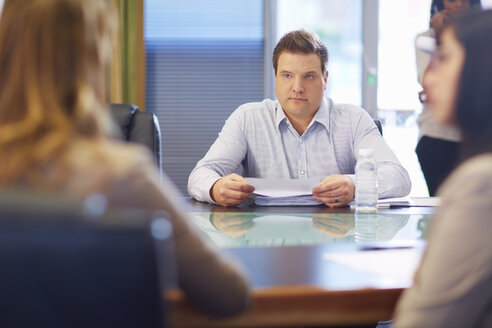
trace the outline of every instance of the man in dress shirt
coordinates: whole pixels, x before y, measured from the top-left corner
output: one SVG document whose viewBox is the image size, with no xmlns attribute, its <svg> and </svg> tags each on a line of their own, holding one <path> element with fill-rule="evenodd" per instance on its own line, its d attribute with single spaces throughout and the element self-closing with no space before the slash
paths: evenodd
<svg viewBox="0 0 492 328">
<path fill-rule="evenodd" d="M 252 194 L 255 188 L 246 183 L 244 177 L 236 173 L 242 164 L 242 174 L 247 177 L 278 179 L 300 179 L 319 177 L 321 182 L 313 191 L 313 198 L 330 207 L 345 206 L 355 198 L 355 170 L 359 149 L 373 148 L 378 171 L 378 198 L 406 196 L 411 188 L 409 176 L 380 134 L 371 117 L 361 108 L 354 105 L 336 104 L 329 98 L 323 96 L 328 76 L 327 67 L 328 51 L 316 34 L 302 30 L 287 33 L 276 46 L 273 55 L 273 63 L 277 101 L 266 99 L 261 102 L 244 104 L 235 110 L 227 120 L 218 137 L 203 159 L 199 161 L 189 177 L 188 192 L 195 199 L 227 206 L 235 206 L 245 202 Z"/>
</svg>

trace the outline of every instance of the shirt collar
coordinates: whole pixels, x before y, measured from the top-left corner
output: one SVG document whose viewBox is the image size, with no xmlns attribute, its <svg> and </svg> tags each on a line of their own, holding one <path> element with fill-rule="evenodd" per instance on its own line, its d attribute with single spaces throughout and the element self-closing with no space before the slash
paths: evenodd
<svg viewBox="0 0 492 328">
<path fill-rule="evenodd" d="M 324 96 L 320 107 L 313 118 L 313 121 L 319 123 L 323 125 L 328 132 L 329 130 L 329 122 L 331 105 L 331 101 L 330 101 L 325 97 Z"/>
<path fill-rule="evenodd" d="M 275 124 L 277 128 L 278 130 L 282 122 L 287 120 L 287 118 L 280 104 L 277 100 L 277 104 L 275 108 Z"/>
<path fill-rule="evenodd" d="M 325 127 L 328 132 L 329 130 L 329 118 L 330 114 L 331 102 L 324 96 L 320 107 L 313 118 L 313 122 L 317 122 L 321 124 Z M 284 121 L 288 120 L 279 102 L 277 102 L 275 118 L 275 123 L 278 130 L 280 125 Z"/>
</svg>

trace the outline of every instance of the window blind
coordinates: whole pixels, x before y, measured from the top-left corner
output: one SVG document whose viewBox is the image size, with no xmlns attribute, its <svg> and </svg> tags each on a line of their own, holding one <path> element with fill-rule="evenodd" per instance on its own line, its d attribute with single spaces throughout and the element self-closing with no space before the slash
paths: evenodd
<svg viewBox="0 0 492 328">
<path fill-rule="evenodd" d="M 263 2 L 246 0 L 240 1 L 217 0 L 213 1 L 187 0 L 146 0 L 146 19 L 147 87 L 146 96 L 147 110 L 156 113 L 161 126 L 163 154 L 163 169 L 170 177 L 182 192 L 186 194 L 187 179 L 195 164 L 208 150 L 230 113 L 242 103 L 262 100 L 264 89 L 264 52 L 263 25 L 262 18 Z"/>
</svg>

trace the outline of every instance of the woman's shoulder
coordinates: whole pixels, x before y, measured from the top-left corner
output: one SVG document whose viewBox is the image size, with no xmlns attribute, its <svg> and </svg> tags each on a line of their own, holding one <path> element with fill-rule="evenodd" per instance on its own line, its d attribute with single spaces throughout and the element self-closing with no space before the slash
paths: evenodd
<svg viewBox="0 0 492 328">
<path fill-rule="evenodd" d="M 124 174 L 135 167 L 152 162 L 152 157 L 150 151 L 143 146 L 115 140 L 107 139 L 99 140 L 82 140 L 76 141 L 67 155 L 69 161 L 72 167 L 77 167 L 85 171 L 89 166 L 98 171 L 104 171 L 113 175 Z"/>
<path fill-rule="evenodd" d="M 489 179 L 492 178 L 492 151 L 491 153 L 487 153 L 476 156 L 466 161 L 456 169 L 456 171 L 452 174 L 451 179 L 456 180 L 465 178 L 476 177 L 482 180 L 485 178 Z"/>
<path fill-rule="evenodd" d="M 136 155 L 141 156 L 150 156 L 150 151 L 146 148 L 144 146 L 133 143 L 110 139 L 101 139 L 99 140 L 81 140 L 77 142 L 77 147 L 73 147 L 83 152 L 92 153 L 109 158 L 114 160 L 118 160 L 122 158 L 128 159 L 135 158 Z"/>
<path fill-rule="evenodd" d="M 78 140 L 73 142 L 63 158 L 54 166 L 52 171 L 54 175 L 58 174 L 63 171 L 67 174 L 63 184 L 62 190 L 71 193 L 84 196 L 96 192 L 101 192 L 109 194 L 116 194 L 115 190 L 127 191 L 134 188 L 137 183 L 143 184 L 142 179 L 147 182 L 151 179 L 158 179 L 158 172 L 150 152 L 145 147 L 120 141 L 100 139 L 94 140 L 88 139 L 86 140 Z"/>
<path fill-rule="evenodd" d="M 492 153 L 485 153 L 469 159 L 460 165 L 445 182 L 439 192 L 443 197 L 450 193 L 455 194 L 476 193 L 478 192 L 492 194 Z"/>
</svg>

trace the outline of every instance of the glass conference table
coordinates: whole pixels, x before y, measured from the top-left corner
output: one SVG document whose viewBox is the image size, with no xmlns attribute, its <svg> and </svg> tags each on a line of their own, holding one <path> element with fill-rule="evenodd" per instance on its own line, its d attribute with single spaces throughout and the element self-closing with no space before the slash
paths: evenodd
<svg viewBox="0 0 492 328">
<path fill-rule="evenodd" d="M 411 284 L 413 273 L 418 263 L 425 244 L 425 233 L 435 209 L 431 207 L 413 207 L 380 209 L 377 214 L 356 214 L 349 208 L 330 209 L 324 206 L 302 207 L 263 207 L 249 204 L 236 208 L 226 208 L 187 199 L 189 215 L 192 221 L 208 239 L 241 263 L 249 275 L 252 287 L 253 302 L 247 312 L 233 318 L 220 320 L 205 317 L 187 305 L 182 294 L 178 291 L 170 293 L 167 298 L 170 305 L 172 327 L 285 327 L 371 324 L 381 320 L 390 320 L 400 293 Z"/>
</svg>

